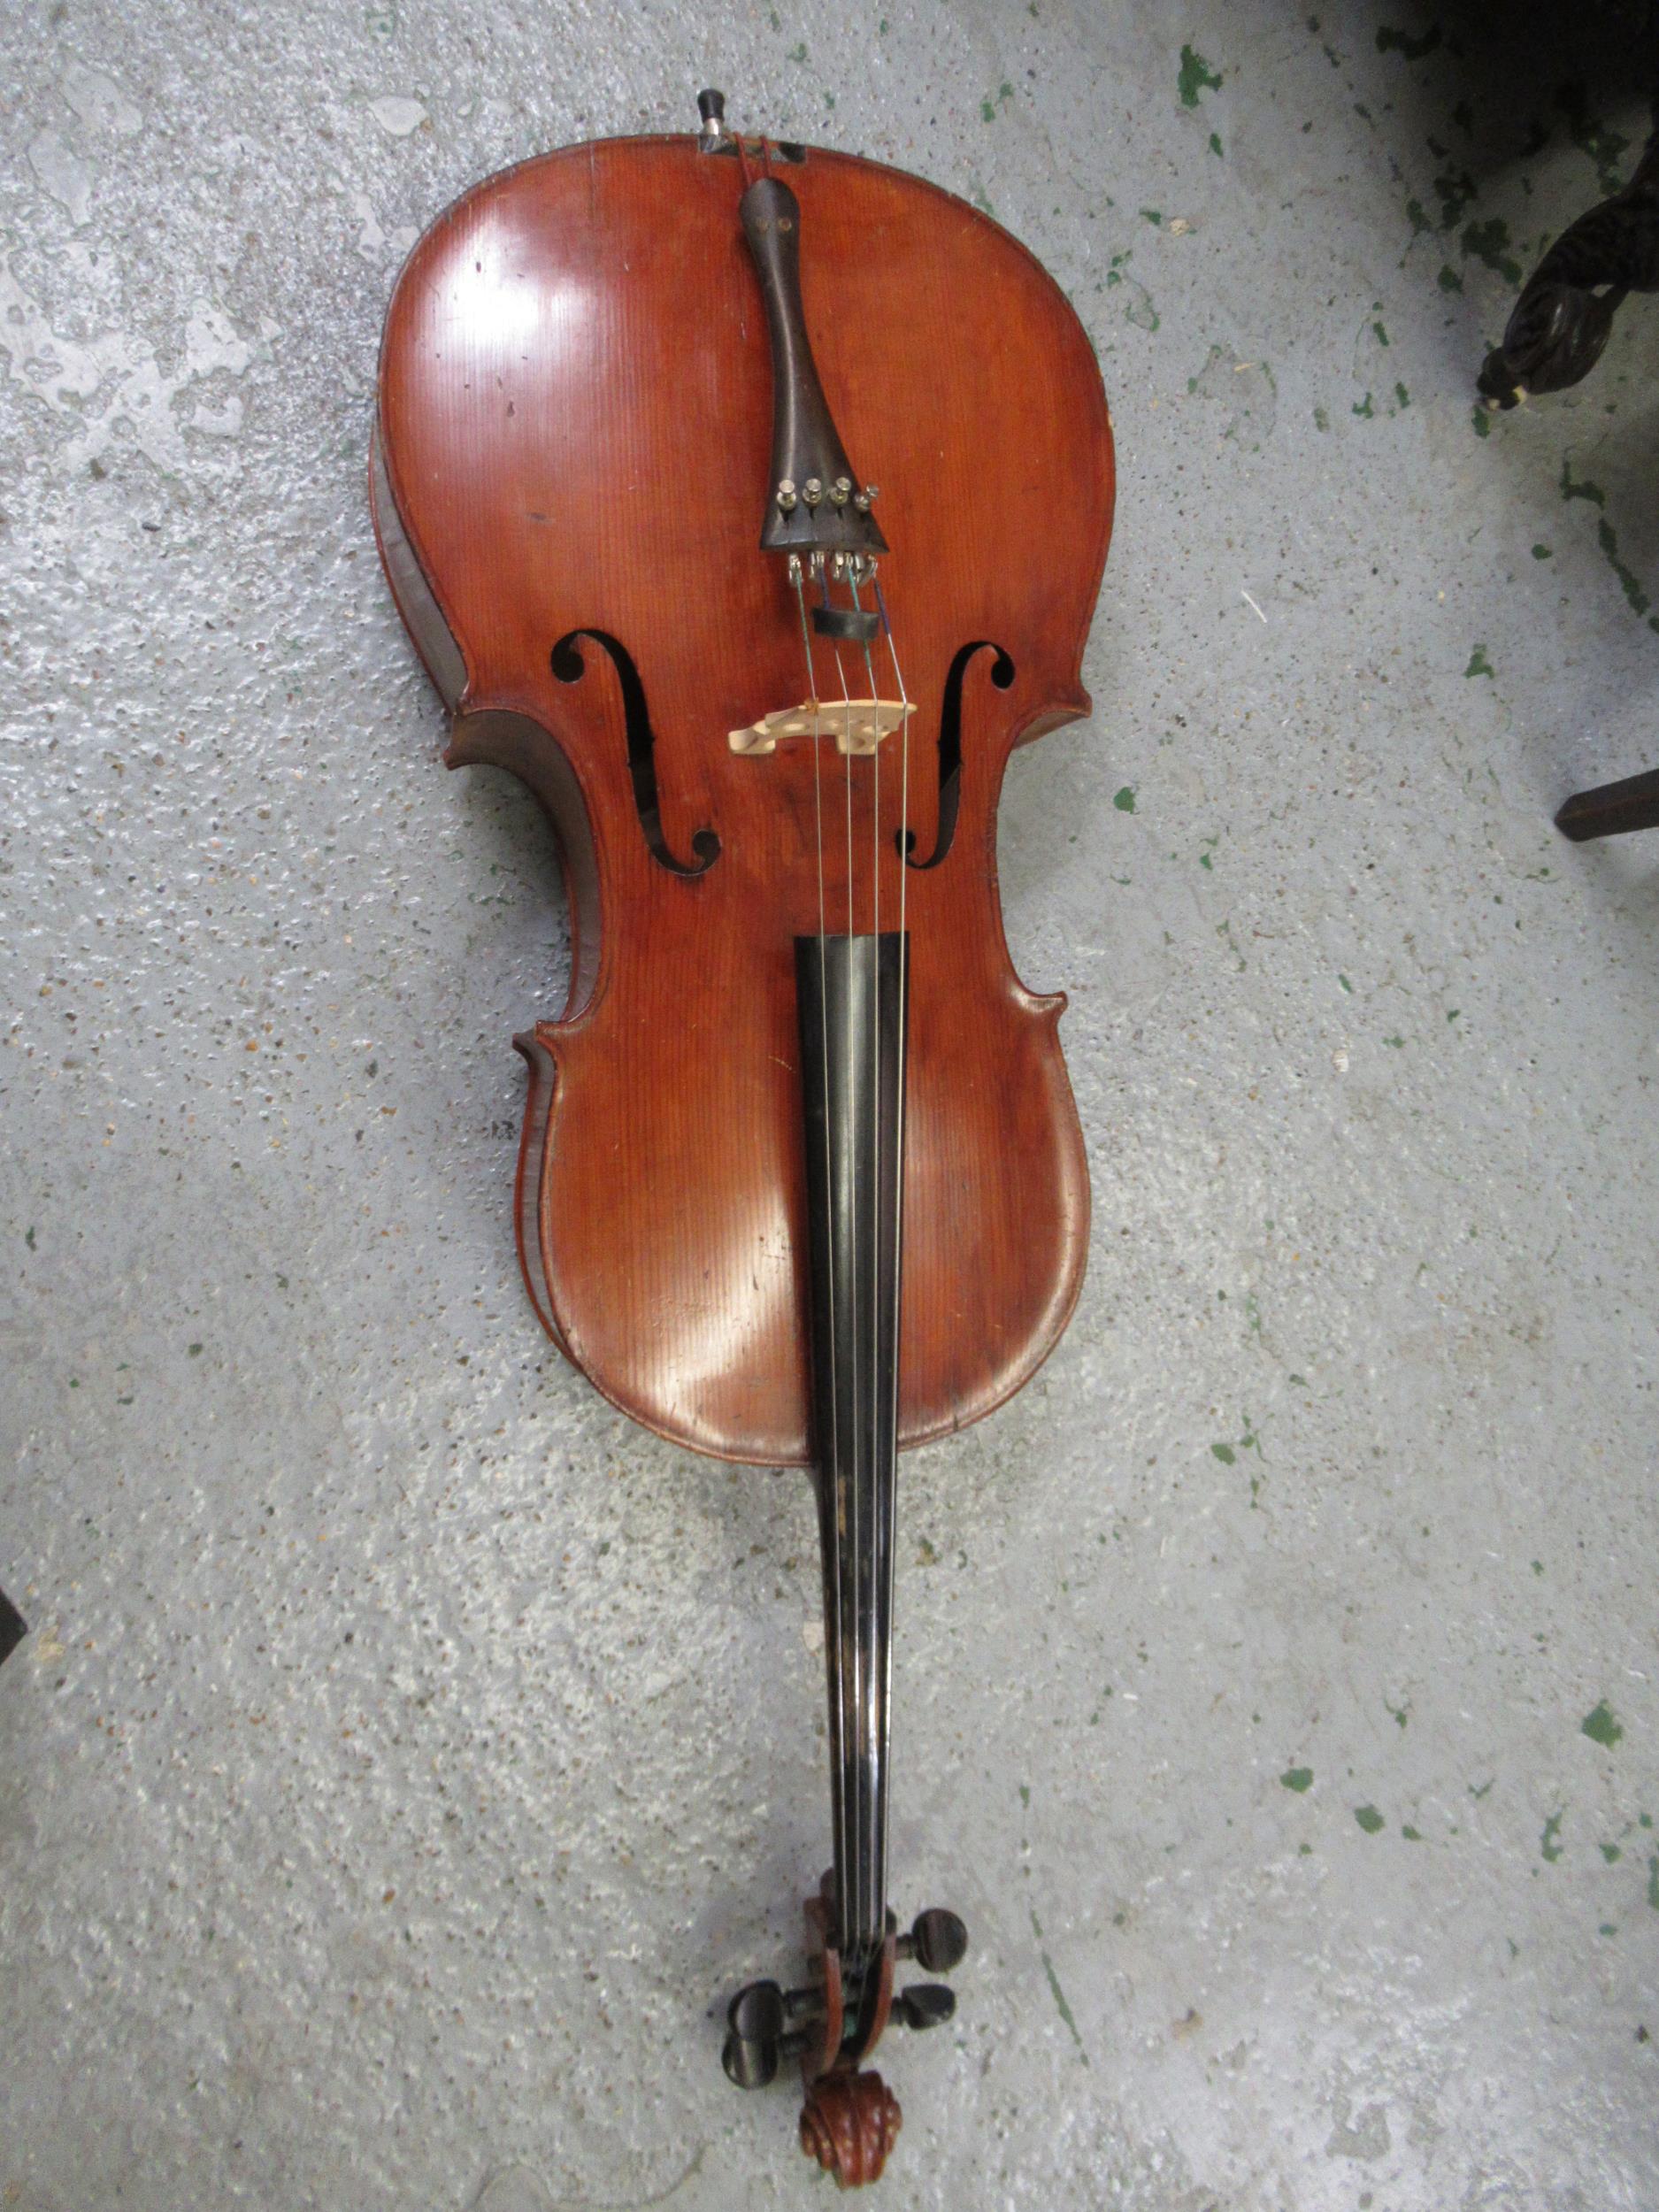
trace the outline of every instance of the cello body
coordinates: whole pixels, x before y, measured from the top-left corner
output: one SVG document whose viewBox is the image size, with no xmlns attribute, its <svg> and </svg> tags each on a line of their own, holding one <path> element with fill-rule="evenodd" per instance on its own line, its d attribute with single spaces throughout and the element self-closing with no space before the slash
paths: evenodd
<svg viewBox="0 0 1659 2212">
<path fill-rule="evenodd" d="M 864 1590 L 835 1560 L 849 1494 L 874 1497 L 895 1446 L 943 1436 L 1006 1400 L 1054 1347 L 1077 1298 L 1087 1242 L 1087 1161 L 1056 1033 L 1064 1000 L 1027 992 L 1010 965 L 996 893 L 996 802 L 1010 749 L 1087 711 L 1079 666 L 1110 537 L 1114 475 L 1107 411 L 1091 344 L 1061 291 L 1032 257 L 984 213 L 909 174 L 829 151 L 746 147 L 708 122 L 703 134 L 585 144 L 526 162 L 466 193 L 420 240 L 399 279 L 386 321 L 372 489 L 382 552 L 399 608 L 454 716 L 447 760 L 506 766 L 533 789 L 556 827 L 572 922 L 570 996 L 516 1041 L 530 1068 L 516 1205 L 520 1257 L 536 1312 L 564 1353 L 615 1405 L 669 1440 L 734 1462 L 826 1467 L 825 1332 L 815 1294 L 811 1117 L 818 1020 L 832 1066 L 842 1066 L 828 1011 L 804 1012 L 813 954 L 837 1008 L 826 945 L 904 940 L 886 1077 L 897 1122 L 847 1149 L 848 1206 L 859 1217 L 861 1160 L 879 1167 L 889 1221 L 842 1295 L 893 1304 L 893 1344 L 868 1352 L 894 1402 L 826 1514 L 826 1603 Z M 819 386 L 862 472 L 804 508 L 779 478 L 790 312 L 804 319 Z M 850 1906 L 832 1884 L 820 1910 L 825 1942 L 874 1993 L 886 1895 L 865 1898 L 866 1956 L 852 1959 Z M 811 527 L 830 504 L 880 553 L 881 623 L 872 630 L 876 554 L 813 553 Z M 769 212 L 799 272 L 757 265 Z M 850 1746 L 864 1718 L 857 1676 L 835 1731 Z M 803 550 L 760 549 L 762 517 Z M 861 1784 L 847 1783 L 836 1819 L 850 1824 Z"/>
</svg>

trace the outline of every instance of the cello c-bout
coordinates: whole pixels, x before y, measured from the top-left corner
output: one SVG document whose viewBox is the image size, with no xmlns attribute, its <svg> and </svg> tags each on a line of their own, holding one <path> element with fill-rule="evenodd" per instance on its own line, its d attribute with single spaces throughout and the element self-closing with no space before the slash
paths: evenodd
<svg viewBox="0 0 1659 2212">
<path fill-rule="evenodd" d="M 398 605 L 454 718 L 448 761 L 505 765 L 534 791 L 557 829 L 574 940 L 569 1002 L 516 1040 L 530 1067 L 516 1221 L 530 1296 L 559 1348 L 613 1403 L 667 1439 L 729 1460 L 813 1470 L 824 1556 L 834 1864 L 809 1906 L 812 1975 L 803 1990 L 756 1983 L 733 2001 L 726 2070 L 753 2086 L 798 2058 L 810 2089 L 802 2140 L 845 2181 L 874 2178 L 899 2121 L 896 2101 L 861 2064 L 891 2016 L 921 2027 L 948 2015 L 949 1990 L 895 1986 L 905 1959 L 947 1972 L 966 1945 L 959 1921 L 937 1909 L 901 1936 L 886 1901 L 887 1732 L 895 1452 L 987 1414 L 1032 1375 L 1066 1325 L 1083 1273 L 1089 1201 L 1083 1145 L 1056 1033 L 1064 1000 L 1028 993 L 1010 964 L 995 885 L 996 800 L 1010 750 L 1087 711 L 1079 664 L 1109 541 L 1113 479 L 1109 419 L 1090 342 L 1040 264 L 985 214 L 916 178 L 860 158 L 738 139 L 708 93 L 698 134 L 589 143 L 523 163 L 471 190 L 426 233 L 400 276 L 386 321 L 371 488 L 383 555 Z"/>
</svg>

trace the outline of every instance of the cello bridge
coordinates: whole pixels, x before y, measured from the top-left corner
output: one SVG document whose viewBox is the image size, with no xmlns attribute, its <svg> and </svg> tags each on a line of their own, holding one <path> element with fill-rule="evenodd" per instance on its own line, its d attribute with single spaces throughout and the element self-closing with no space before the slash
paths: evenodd
<svg viewBox="0 0 1659 2212">
<path fill-rule="evenodd" d="M 900 727 L 914 710 L 911 702 L 865 699 L 829 702 L 809 700 L 797 706 L 772 710 L 755 725 L 727 733 L 731 752 L 742 756 L 771 755 L 781 740 L 833 738 L 837 750 L 844 757 L 872 756 L 880 741 Z"/>
</svg>

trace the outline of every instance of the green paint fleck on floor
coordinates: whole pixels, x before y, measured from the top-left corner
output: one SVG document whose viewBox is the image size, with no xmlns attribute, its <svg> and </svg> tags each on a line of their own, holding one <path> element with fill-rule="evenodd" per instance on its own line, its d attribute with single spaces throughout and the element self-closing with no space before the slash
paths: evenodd
<svg viewBox="0 0 1659 2212">
<path fill-rule="evenodd" d="M 27 1248 L 32 1252 L 35 1249 L 36 1231 L 34 1226 L 30 1226 L 25 1233 L 25 1240 Z"/>
<path fill-rule="evenodd" d="M 1540 542 L 1533 545 L 1532 549 L 1532 557 L 1537 561 L 1544 561 L 1552 557 L 1552 549 L 1546 544 Z"/>
<path fill-rule="evenodd" d="M 1374 411 L 1371 396 L 1368 390 L 1362 403 L 1356 403 L 1351 408 L 1353 414 L 1363 419 L 1369 419 L 1372 418 Z"/>
<path fill-rule="evenodd" d="M 1423 1839 L 1420 1832 L 1416 1827 L 1407 1824 L 1403 1824 L 1401 1830 L 1402 1836 L 1405 1840 L 1418 1841 Z"/>
<path fill-rule="evenodd" d="M 1180 103 L 1187 109 L 1197 108 L 1202 91 L 1219 89 L 1224 82 L 1222 74 L 1213 72 L 1207 61 L 1189 44 L 1184 44 L 1181 50 L 1178 83 Z"/>
<path fill-rule="evenodd" d="M 1647 1901 L 1651 1908 L 1659 1910 L 1659 1854 L 1649 1857 L 1648 1863 L 1648 1879 L 1647 1888 Z"/>
<path fill-rule="evenodd" d="M 1511 283 L 1518 286 L 1523 279 L 1520 265 L 1507 250 L 1511 242 L 1507 224 L 1500 218 L 1494 217 L 1481 224 L 1471 224 L 1465 227 L 1462 242 L 1464 253 L 1472 254 L 1486 266 L 1503 276 Z"/>
<path fill-rule="evenodd" d="M 1403 30 L 1380 26 L 1376 34 L 1377 50 L 1382 53 L 1397 50 L 1408 62 L 1424 58 L 1440 47 L 1442 35 L 1439 24 L 1433 24 L 1426 32 L 1416 36 Z"/>
<path fill-rule="evenodd" d="M 1414 236 L 1431 230 L 1432 227 L 1432 220 L 1419 200 L 1414 197 L 1407 199 L 1406 211 Z"/>
<path fill-rule="evenodd" d="M 1606 1863 L 1610 1865 L 1618 1863 L 1622 1855 L 1621 1847 L 1617 1844 L 1604 1842 L 1598 1847 Z"/>
<path fill-rule="evenodd" d="M 1042 1948 L 1042 1929 L 1034 1910 L 1030 1910 L 1032 1928 L 1039 1944 L 1041 1959 L 1058 2014 L 1071 2034 L 1077 2047 L 1080 2062 L 1086 2065 L 1089 2062 L 1075 2019 L 1046 1948 Z"/>
<path fill-rule="evenodd" d="M 1282 1786 L 1287 1789 L 1299 1793 L 1305 1793 L 1311 1786 L 1315 1777 L 1311 1767 L 1293 1767 L 1283 1773 L 1279 1778 Z"/>
<path fill-rule="evenodd" d="M 1317 429 L 1325 433 L 1330 427 L 1328 413 L 1323 406 L 1317 405 L 1314 410 L 1314 419 Z"/>
<path fill-rule="evenodd" d="M 1000 108 L 1007 104 L 1013 96 L 1013 88 L 1010 83 L 1003 81 L 995 96 L 987 96 L 981 99 L 980 107 L 982 120 L 987 124 L 995 120 Z"/>
<path fill-rule="evenodd" d="M 1608 1748 L 1617 1746 L 1624 1732 L 1605 1701 L 1601 1701 L 1581 1722 L 1581 1733 Z"/>
<path fill-rule="evenodd" d="M 1218 157 L 1223 157 L 1223 145 L 1218 134 L 1212 131 L 1209 142 L 1209 149 L 1211 153 Z"/>
<path fill-rule="evenodd" d="M 1448 265 L 1442 265 L 1438 278 L 1440 288 L 1448 293 L 1456 292 L 1461 293 L 1463 288 L 1462 276 Z"/>
<path fill-rule="evenodd" d="M 1469 664 L 1464 672 L 1465 678 L 1485 677 L 1494 680 L 1494 672 L 1487 657 L 1486 645 L 1480 642 L 1473 649 Z"/>
<path fill-rule="evenodd" d="M 1119 789 L 1113 796 L 1113 805 L 1116 810 L 1129 814 L 1133 814 L 1136 810 L 1136 787 L 1125 785 Z"/>
<path fill-rule="evenodd" d="M 1477 435 L 1483 439 L 1489 437 L 1491 426 L 1489 411 L 1480 404 L 1476 404 L 1471 411 L 1472 426 Z"/>
<path fill-rule="evenodd" d="M 1155 227 L 1160 227 L 1164 220 L 1161 211 L 1143 206 L 1139 211 L 1142 218 Z"/>
<path fill-rule="evenodd" d="M 189 1344 L 187 1348 L 188 1356 L 195 1357 L 203 1354 L 204 1347 L 203 1342 L 197 1341 Z"/>
<path fill-rule="evenodd" d="M 1369 1803 L 1355 1809 L 1354 1816 L 1357 1824 L 1365 1833 L 1373 1835 L 1382 1831 L 1386 1824 L 1384 1817 L 1375 1806 Z"/>
<path fill-rule="evenodd" d="M 1541 1855 L 1546 1862 L 1555 1863 L 1563 1855 L 1558 1839 L 1564 1814 L 1558 1813 L 1547 1817 L 1541 1832 L 1540 1844 Z"/>
<path fill-rule="evenodd" d="M 1030 1802 L 1030 1790 L 1028 1786 L 1022 1783 L 1018 1786 L 1023 1807 L 1028 1809 Z"/>
<path fill-rule="evenodd" d="M 1395 382 L 1394 394 L 1399 408 L 1402 410 L 1409 405 L 1409 397 L 1408 390 L 1402 382 Z"/>
<path fill-rule="evenodd" d="M 1618 189 L 1621 180 L 1621 160 L 1631 142 L 1619 133 L 1590 117 L 1583 87 L 1568 84 L 1556 92 L 1556 105 L 1565 117 L 1573 145 L 1594 163 L 1602 192 L 1609 196 Z"/>
<path fill-rule="evenodd" d="M 1561 495 L 1563 500 L 1584 499 L 1599 507 L 1605 507 L 1606 495 L 1604 490 L 1589 480 L 1575 480 L 1571 472 L 1571 456 L 1563 456 L 1560 481 Z"/>
<path fill-rule="evenodd" d="M 1212 1454 L 1219 1462 L 1229 1466 L 1235 1463 L 1236 1455 L 1234 1448 L 1229 1442 L 1212 1442 L 1210 1448 Z"/>
<path fill-rule="evenodd" d="M 1434 178 L 1433 190 L 1440 204 L 1440 229 L 1448 232 L 1454 227 L 1463 212 L 1479 196 L 1479 188 L 1466 171 L 1458 173 L 1447 173 Z"/>
<path fill-rule="evenodd" d="M 1597 526 L 1598 542 L 1620 584 L 1628 603 L 1638 617 L 1646 615 L 1651 603 L 1632 571 L 1619 557 L 1617 536 L 1609 522 L 1602 515 Z"/>
</svg>

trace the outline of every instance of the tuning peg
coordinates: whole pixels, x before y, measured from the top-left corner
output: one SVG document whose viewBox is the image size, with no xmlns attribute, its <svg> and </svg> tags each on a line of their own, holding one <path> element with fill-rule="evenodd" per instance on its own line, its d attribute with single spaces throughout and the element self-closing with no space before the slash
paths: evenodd
<svg viewBox="0 0 1659 2212">
<path fill-rule="evenodd" d="M 940 1983 L 911 1985 L 895 1998 L 894 2008 L 905 2024 L 913 2029 L 924 2030 L 945 2024 L 954 2016 L 956 2006 L 955 1992 Z"/>
<path fill-rule="evenodd" d="M 900 1958 L 913 1958 L 930 1973 L 949 1973 L 961 1962 L 968 1948 L 966 1927 L 959 1916 L 945 1909 L 931 1908 L 919 1914 L 908 1934 L 898 1938 L 895 1948 Z"/>
<path fill-rule="evenodd" d="M 775 1981 L 764 1980 L 748 1985 L 736 1994 L 728 2008 L 729 2032 L 723 2045 L 722 2062 L 728 2078 L 740 2088 L 764 2088 L 774 2078 L 783 2060 L 799 2056 L 813 2041 L 813 2024 L 823 2016 L 824 1993 L 820 1985 L 783 1992 Z"/>
<path fill-rule="evenodd" d="M 785 2027 L 785 2000 L 778 1983 L 764 1980 L 745 1986 L 733 2000 L 728 2009 L 729 2030 L 722 2053 L 724 2070 L 735 2085 L 745 2089 L 765 2087 L 776 2076 L 781 2058 Z"/>
</svg>

